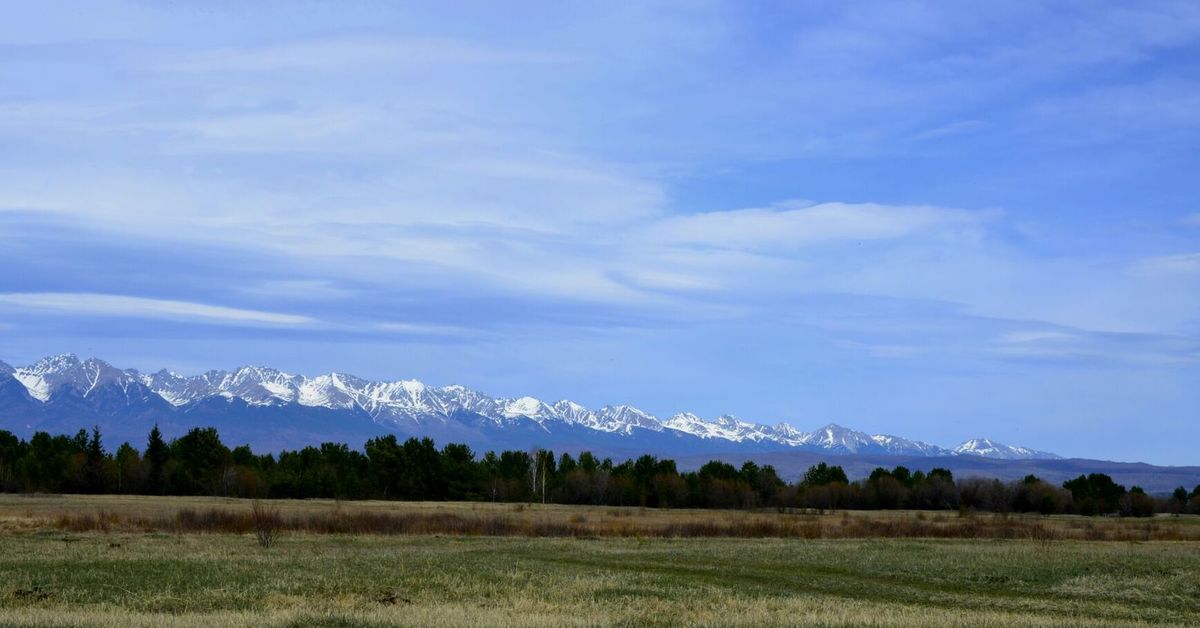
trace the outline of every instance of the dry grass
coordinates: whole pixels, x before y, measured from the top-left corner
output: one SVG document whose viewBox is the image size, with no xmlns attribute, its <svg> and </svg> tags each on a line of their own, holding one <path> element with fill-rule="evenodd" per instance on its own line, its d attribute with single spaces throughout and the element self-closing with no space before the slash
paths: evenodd
<svg viewBox="0 0 1200 628">
<path fill-rule="evenodd" d="M 679 511 L 498 504 L 290 501 L 264 503 L 259 514 L 277 510 L 270 547 L 259 544 L 252 502 L 205 498 L 0 496 L 0 626 L 361 626 L 382 625 L 560 626 L 696 625 L 1067 626 L 1200 625 L 1200 518 L 1125 520 L 887 512 L 798 513 Z M 779 538 L 715 538 L 729 535 Z"/>
<path fill-rule="evenodd" d="M 1159 517 L 1148 519 L 1089 518 L 1073 516 L 1011 515 L 892 511 L 823 513 L 757 511 L 669 510 L 549 505 L 407 502 L 270 501 L 268 512 L 256 513 L 250 500 L 207 498 L 101 496 L 0 496 L 0 527 L 14 530 L 53 527 L 74 532 L 155 532 L 261 534 L 267 518 L 272 539 L 277 533 L 494 536 L 602 538 L 614 537 L 657 538 L 775 538 L 842 539 L 885 538 L 1026 539 L 1045 543 L 1066 540 L 1097 541 L 1200 541 L 1200 517 Z"/>
<path fill-rule="evenodd" d="M 365 625 L 582 626 L 678 625 L 723 626 L 812 625 L 934 626 L 953 625 L 1004 626 L 1014 625 L 1077 626 L 1194 625 L 1200 622 L 1200 547 L 1193 543 L 1104 543 L 1065 541 L 1046 548 L 1029 541 L 719 539 L 582 539 L 359 536 L 288 534 L 264 551 L 250 535 L 85 533 L 67 535 L 59 532 L 4 535 L 0 569 L 0 626 L 361 626 Z"/>
<path fill-rule="evenodd" d="M 525 601 L 503 609 L 482 609 L 453 605 L 438 605 L 330 611 L 311 611 L 290 609 L 192 614 L 130 613 L 113 609 L 79 610 L 54 610 L 24 609 L 0 613 L 0 625 L 31 627 L 125 627 L 166 628 L 204 625 L 211 628 L 254 626 L 290 627 L 331 626 L 460 626 L 529 627 L 646 625 L 651 626 L 806 626 L 825 627 L 856 626 L 938 628 L 949 626 L 968 626 L 1006 628 L 1011 626 L 1096 628 L 1150 625 L 1142 621 L 1048 616 L 1029 613 L 974 609 L 966 610 L 944 609 L 931 610 L 915 605 L 889 607 L 881 614 L 880 605 L 830 597 L 826 598 L 800 598 L 757 606 L 734 600 L 720 600 L 701 606 L 656 609 L 647 603 L 615 613 L 604 609 L 589 609 L 586 615 L 569 615 Z M 669 612 L 669 617 L 654 618 L 655 609 Z"/>
</svg>

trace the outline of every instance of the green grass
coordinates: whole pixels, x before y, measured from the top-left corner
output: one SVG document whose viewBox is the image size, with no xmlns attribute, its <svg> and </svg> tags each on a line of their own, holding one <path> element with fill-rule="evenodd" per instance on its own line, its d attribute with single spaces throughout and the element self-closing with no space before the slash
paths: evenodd
<svg viewBox="0 0 1200 628">
<path fill-rule="evenodd" d="M 292 527 L 270 548 L 259 547 L 253 536 L 219 528 L 197 534 L 178 524 L 180 512 L 249 513 L 248 501 L 216 498 L 0 495 L 0 626 L 129 625 L 155 626 L 564 625 L 994 625 L 1200 625 L 1200 517 L 1161 517 L 1150 520 L 900 512 L 842 512 L 826 515 L 464 503 L 270 501 L 291 522 L 363 515 L 455 517 L 509 522 L 511 537 L 473 536 L 452 525 L 421 535 L 315 533 L 322 528 Z M 661 538 L 672 526 L 702 524 L 723 525 L 743 536 L 761 536 L 763 521 L 812 527 L 820 538 Z M 520 531 L 551 529 L 567 524 L 581 527 L 580 537 L 532 538 Z M 972 530 L 973 539 L 876 538 L 924 531 L 955 534 Z"/>
<path fill-rule="evenodd" d="M 249 535 L 69 533 L 51 529 L 0 534 L 0 624 L 7 625 L 475 625 L 997 625 L 1200 625 L 1200 544 L 1056 541 L 685 539 L 571 539 L 307 535 L 290 533 L 269 549 L 261 549 Z"/>
</svg>

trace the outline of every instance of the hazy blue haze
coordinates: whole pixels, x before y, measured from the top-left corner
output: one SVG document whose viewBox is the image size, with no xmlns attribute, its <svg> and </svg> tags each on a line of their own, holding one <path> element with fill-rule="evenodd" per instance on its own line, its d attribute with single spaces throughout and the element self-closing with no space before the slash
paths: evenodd
<svg viewBox="0 0 1200 628">
<path fill-rule="evenodd" d="M 0 359 L 15 365 L 67 350 L 125 366 L 190 372 L 254 362 L 309 374 L 336 369 L 372 378 L 418 378 L 433 384 L 461 383 L 491 394 L 574 399 L 591 407 L 626 401 L 663 416 L 682 410 L 811 428 L 831 421 L 945 444 L 980 435 L 1068 455 L 1195 464 L 1200 431 L 1200 6 L 1194 2 L 1072 3 L 630 3 L 626 6 L 560 3 L 458 7 L 377 3 L 40 3 L 7 5 L 0 35 Z"/>
</svg>

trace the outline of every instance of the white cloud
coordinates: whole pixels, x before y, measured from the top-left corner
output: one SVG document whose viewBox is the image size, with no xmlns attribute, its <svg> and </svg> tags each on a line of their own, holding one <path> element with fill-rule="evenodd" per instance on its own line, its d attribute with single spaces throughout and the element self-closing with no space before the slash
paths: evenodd
<svg viewBox="0 0 1200 628">
<path fill-rule="evenodd" d="M 318 323 L 314 319 L 299 315 L 219 306 L 185 301 L 157 299 L 108 294 L 82 293 L 0 293 L 0 304 L 24 308 L 66 312 L 71 314 L 199 321 L 227 324 L 296 326 Z"/>
<path fill-rule="evenodd" d="M 1007 358 L 1049 361 L 1071 361 L 1082 360 L 1091 363 L 1135 364 L 1154 366 L 1175 366 L 1200 362 L 1200 342 L 1189 337 L 1173 335 L 1098 333 L 1083 330 L 1017 330 L 1002 334 L 994 340 L 991 349 L 994 354 Z"/>
<path fill-rule="evenodd" d="M 21 91 L 38 97 L 0 107 L 0 132 L 35 149 L 0 170 L 0 207 L 49 208 L 112 233 L 249 249 L 321 266 L 321 275 L 365 290 L 452 287 L 467 294 L 571 299 L 637 308 L 670 308 L 681 317 L 762 297 L 773 294 L 849 293 L 950 303 L 973 315 L 1037 320 L 1094 329 L 1174 331 L 1193 311 L 1195 298 L 1178 289 L 1162 299 L 1147 299 L 1144 277 L 1121 276 L 1129 262 L 1061 261 L 1004 242 L 993 212 L 866 203 L 795 203 L 666 217 L 676 183 L 726 166 L 755 168 L 745 157 L 897 155 L 896 142 L 966 133 L 1006 124 L 1005 111 L 975 106 L 1000 92 L 1022 109 L 1045 96 L 1030 87 L 1091 68 L 1136 61 L 1195 37 L 1200 13 L 1185 7 L 1068 12 L 1051 20 L 1038 6 L 966 12 L 935 6 L 897 8 L 859 5 L 795 19 L 795 32 L 777 41 L 752 40 L 727 9 L 594 15 L 556 23 L 568 37 L 531 20 L 530 31 L 452 39 L 458 21 L 393 30 L 387 19 L 340 9 L 310 14 L 332 38 L 278 19 L 269 32 L 236 31 L 219 40 L 191 37 L 192 23 L 122 37 L 140 47 L 114 57 L 76 59 L 129 77 L 128 89 L 82 88 L 68 99 L 32 80 Z M 1097 92 L 1084 120 L 1140 118 L 1144 102 L 1166 102 L 1165 125 L 1194 125 L 1195 84 L 1166 80 Z M 262 295 L 338 298 L 327 285 L 262 285 Z M 1162 258 L 1146 266 L 1179 274 L 1191 271 L 1189 258 Z M 880 194 L 901 189 L 885 179 Z M 927 198 L 954 198 L 933 188 Z"/>
<path fill-rule="evenodd" d="M 649 238 L 662 242 L 737 249 L 792 248 L 814 243 L 896 239 L 921 233 L 959 229 L 975 229 L 987 217 L 987 213 L 921 206 L 890 206 L 874 204 L 825 203 L 811 206 L 795 207 L 785 204 L 774 207 L 712 212 L 666 218 L 649 229 Z"/>
<path fill-rule="evenodd" d="M 398 322 L 381 322 L 372 326 L 372 328 L 387 333 L 442 336 L 466 336 L 479 335 L 479 331 L 464 327 L 448 325 L 434 325 Z"/>
<path fill-rule="evenodd" d="M 211 50 L 189 55 L 183 58 L 163 63 L 160 67 L 166 71 L 199 73 L 220 72 L 275 72 L 291 70 L 344 72 L 366 66 L 411 67 L 427 68 L 432 65 L 467 65 L 547 63 L 571 62 L 571 56 L 546 52 L 495 47 L 468 41 L 422 37 L 399 38 L 343 37 L 301 40 L 281 44 Z"/>
</svg>

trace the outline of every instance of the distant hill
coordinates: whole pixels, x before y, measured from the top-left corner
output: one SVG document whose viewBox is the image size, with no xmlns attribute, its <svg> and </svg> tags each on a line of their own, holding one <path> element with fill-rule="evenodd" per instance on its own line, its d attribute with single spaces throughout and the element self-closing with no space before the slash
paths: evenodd
<svg viewBox="0 0 1200 628">
<path fill-rule="evenodd" d="M 1017 480 L 1031 474 L 1054 484 L 1089 473 L 1104 473 L 1113 477 L 1116 482 L 1128 486 L 1139 486 L 1154 494 L 1165 494 L 1180 486 L 1192 489 L 1200 484 L 1200 466 L 1158 466 L 1149 464 L 1083 459 L 1030 459 L 1016 460 L 992 459 L 973 456 L 939 456 L 933 457 L 866 455 L 845 455 L 833 456 L 823 453 L 797 452 L 766 452 L 752 457 L 757 464 L 773 464 L 781 476 L 791 479 L 800 475 L 810 466 L 822 462 L 842 466 L 850 479 L 865 478 L 876 467 L 890 468 L 900 465 L 925 471 L 938 467 L 950 469 L 958 479 L 976 477 Z M 709 455 L 684 456 L 678 461 L 684 469 L 696 468 L 712 458 L 738 464 L 748 458 L 736 454 L 716 453 Z"/>
</svg>

